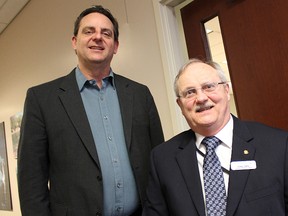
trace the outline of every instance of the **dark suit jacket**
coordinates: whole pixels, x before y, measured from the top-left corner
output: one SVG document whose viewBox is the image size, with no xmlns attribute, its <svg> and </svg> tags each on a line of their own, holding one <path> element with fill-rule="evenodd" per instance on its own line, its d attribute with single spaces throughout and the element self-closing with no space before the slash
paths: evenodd
<svg viewBox="0 0 288 216">
<path fill-rule="evenodd" d="M 103 203 L 102 182 L 101 170 L 92 134 L 75 78 L 74 69 L 69 75 L 39 86 L 28 89 L 22 123 L 19 151 L 18 174 L 20 203 L 23 216 L 65 216 L 93 216 L 102 214 Z M 152 95 L 147 87 L 119 75 L 115 75 L 115 83 L 119 100 L 123 123 L 124 133 L 131 164 L 137 184 L 140 199 L 143 200 L 145 195 L 145 189 L 148 179 L 149 159 L 150 149 L 164 141 L 159 116 Z M 46 187 L 48 179 L 50 183 L 50 188 Z"/>
<path fill-rule="evenodd" d="M 288 215 L 288 162 L 287 143 L 288 133 L 283 131 L 266 126 L 258 123 L 244 122 L 234 118 L 233 144 L 231 161 L 238 161 L 255 160 L 257 164 L 257 168 L 253 170 L 234 171 L 230 169 L 227 210 L 227 216 L 281 216 Z M 205 210 L 196 154 L 195 135 L 190 129 L 174 137 L 170 140 L 159 146 L 154 149 L 151 154 L 151 174 L 148 186 L 147 193 L 148 200 L 143 215 L 148 216 L 165 216 L 169 215 L 178 216 L 205 216 Z M 248 150 L 249 154 L 244 154 L 244 150 Z"/>
</svg>

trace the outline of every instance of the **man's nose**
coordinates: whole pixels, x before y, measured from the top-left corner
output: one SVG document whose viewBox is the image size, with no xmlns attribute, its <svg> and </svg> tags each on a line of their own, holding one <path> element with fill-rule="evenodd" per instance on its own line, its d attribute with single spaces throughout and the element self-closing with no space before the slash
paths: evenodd
<svg viewBox="0 0 288 216">
<path fill-rule="evenodd" d="M 196 97 L 195 98 L 197 102 L 201 102 L 207 100 L 208 98 L 207 94 L 205 94 L 203 90 L 200 88 L 201 89 L 197 89 Z"/>
<path fill-rule="evenodd" d="M 95 32 L 92 36 L 92 40 L 101 40 L 102 38 L 102 34 L 99 32 Z"/>
</svg>

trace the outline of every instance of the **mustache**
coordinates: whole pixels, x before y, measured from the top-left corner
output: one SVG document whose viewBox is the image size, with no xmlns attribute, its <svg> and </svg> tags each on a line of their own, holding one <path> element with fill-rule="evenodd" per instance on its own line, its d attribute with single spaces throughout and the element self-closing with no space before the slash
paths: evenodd
<svg viewBox="0 0 288 216">
<path fill-rule="evenodd" d="M 197 112 L 201 112 L 207 110 L 208 110 L 214 107 L 214 104 L 210 103 L 206 103 L 206 104 L 197 105 L 194 107 L 194 111 Z"/>
</svg>

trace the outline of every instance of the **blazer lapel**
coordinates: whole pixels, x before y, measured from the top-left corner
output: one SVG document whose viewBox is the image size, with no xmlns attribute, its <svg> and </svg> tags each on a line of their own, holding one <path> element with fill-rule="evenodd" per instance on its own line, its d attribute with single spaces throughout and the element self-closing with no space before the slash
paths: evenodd
<svg viewBox="0 0 288 216">
<path fill-rule="evenodd" d="M 127 149 L 130 149 L 131 142 L 132 126 L 132 119 L 133 111 L 132 113 L 133 107 L 133 96 L 131 91 L 128 91 L 129 85 L 122 77 L 114 73 L 115 82 L 119 103 L 120 109 L 122 117 L 123 127 Z"/>
<path fill-rule="evenodd" d="M 183 175 L 187 187 L 196 209 L 197 209 L 199 216 L 205 216 L 205 211 L 203 195 L 199 172 L 197 159 L 196 154 L 195 134 L 190 130 L 186 132 L 187 136 L 179 147 L 182 150 L 176 155 L 176 159 L 180 169 Z"/>
<path fill-rule="evenodd" d="M 255 150 L 254 146 L 250 142 L 253 138 L 246 126 L 238 120 L 239 119 L 234 118 L 234 125 L 232 153 L 231 162 L 236 161 L 241 161 L 254 160 L 255 154 Z M 236 210 L 241 199 L 246 185 L 250 170 L 230 170 L 229 177 L 229 185 L 227 207 L 227 216 L 232 216 Z"/>
<path fill-rule="evenodd" d="M 99 167 L 99 161 L 93 137 L 88 120 L 86 115 L 85 110 L 78 87 L 75 75 L 75 69 L 70 74 L 65 77 L 63 83 L 61 83 L 59 97 L 63 105 L 63 106 L 67 113 L 79 136 L 86 148 L 89 153 Z"/>
</svg>

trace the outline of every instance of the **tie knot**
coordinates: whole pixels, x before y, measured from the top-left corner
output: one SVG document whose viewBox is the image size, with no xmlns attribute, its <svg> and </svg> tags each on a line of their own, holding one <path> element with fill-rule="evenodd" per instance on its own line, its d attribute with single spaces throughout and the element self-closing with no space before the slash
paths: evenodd
<svg viewBox="0 0 288 216">
<path fill-rule="evenodd" d="M 215 150 L 216 148 L 220 143 L 221 142 L 217 137 L 213 136 L 211 137 L 205 137 L 202 142 L 205 146 L 208 152 L 210 150 Z"/>
</svg>

